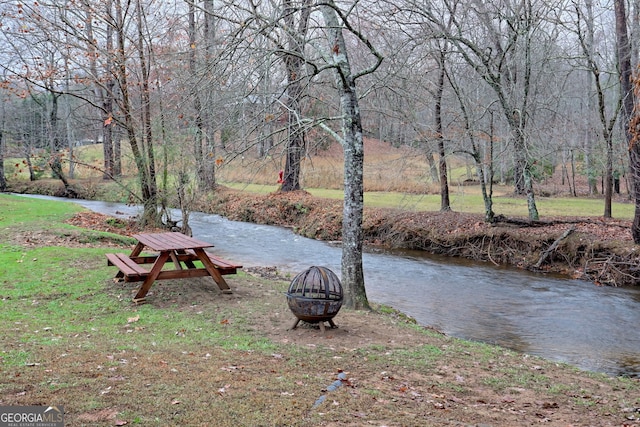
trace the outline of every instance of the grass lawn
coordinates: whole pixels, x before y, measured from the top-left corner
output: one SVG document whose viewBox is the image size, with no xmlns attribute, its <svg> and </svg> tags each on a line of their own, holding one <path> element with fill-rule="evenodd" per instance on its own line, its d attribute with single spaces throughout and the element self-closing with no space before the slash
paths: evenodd
<svg viewBox="0 0 640 427">
<path fill-rule="evenodd" d="M 604 209 L 603 200 L 598 198 L 558 197 L 549 198 L 537 197 L 536 204 L 541 218 L 560 216 L 577 216 L 602 217 Z M 440 194 L 418 194 L 378 191 L 380 192 L 365 192 L 364 199 L 366 206 L 388 208 L 395 208 L 414 211 L 440 211 Z M 454 211 L 483 214 L 485 207 L 479 188 L 462 186 L 453 188 L 450 195 L 451 206 Z M 497 187 L 493 199 L 493 210 L 497 214 L 526 217 L 528 214 L 526 198 L 508 196 L 513 189 L 505 187 Z M 274 185 L 235 183 L 226 182 L 222 185 L 239 190 L 261 194 L 265 194 L 277 191 L 278 187 Z M 633 219 L 635 206 L 631 203 L 619 202 L 612 202 L 612 208 L 613 216 L 618 219 Z M 304 189 L 316 197 L 334 199 L 343 199 L 343 190 L 308 188 Z"/>
<path fill-rule="evenodd" d="M 133 240 L 123 236 L 72 227 L 64 222 L 80 209 L 74 204 L 0 195 L 0 323 L 4 328 L 0 340 L 0 405 L 63 405 L 67 426 L 103 426 L 126 425 L 155 426 L 293 426 L 384 425 L 401 426 L 486 425 L 501 426 L 545 424 L 555 426 L 578 425 L 633 425 L 640 403 L 640 385 L 637 380 L 607 377 L 492 346 L 455 339 L 421 327 L 390 308 L 378 307 L 370 313 L 342 309 L 335 320 L 340 327 L 323 335 L 315 325 L 305 325 L 289 331 L 293 319 L 282 296 L 288 285 L 288 277 L 247 272 L 226 277 L 234 292 L 227 296 L 205 279 L 160 282 L 153 286 L 146 304 L 138 306 L 130 301 L 138 285 L 113 282 L 114 268 L 106 266 L 105 252 L 129 252 Z"/>
</svg>

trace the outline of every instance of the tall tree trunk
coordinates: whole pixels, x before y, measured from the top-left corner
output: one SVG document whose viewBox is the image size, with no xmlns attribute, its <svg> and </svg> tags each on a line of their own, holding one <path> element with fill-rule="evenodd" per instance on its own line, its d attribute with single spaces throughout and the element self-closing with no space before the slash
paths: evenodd
<svg viewBox="0 0 640 427">
<path fill-rule="evenodd" d="M 612 218 L 612 204 L 613 170 L 613 145 L 612 136 L 609 132 L 605 141 L 606 145 L 605 170 L 603 183 L 604 197 L 604 207 L 603 218 Z"/>
<path fill-rule="evenodd" d="M 6 120 L 6 103 L 2 99 L 0 109 L 0 192 L 4 192 L 7 188 L 7 183 L 5 175 L 4 162 L 4 143 L 5 145 L 4 136 L 4 132 Z"/>
<path fill-rule="evenodd" d="M 515 164 L 514 171 L 514 178 L 516 181 L 516 194 L 523 194 L 527 196 L 528 216 L 530 220 L 535 221 L 539 219 L 539 215 L 535 201 L 535 197 L 533 189 L 533 184 L 530 167 L 531 168 L 530 162 L 527 159 L 527 147 L 526 138 L 524 132 L 525 126 L 524 119 L 518 110 L 513 112 L 511 126 L 514 137 Z"/>
<path fill-rule="evenodd" d="M 436 132 L 436 138 L 438 143 L 439 157 L 439 179 L 440 183 L 441 211 L 451 211 L 448 182 L 448 178 L 445 147 L 444 142 L 442 119 L 442 103 L 444 91 L 445 77 L 446 72 L 445 67 L 446 53 L 443 47 L 440 49 L 438 62 L 439 70 L 438 83 L 436 93 L 434 109 Z"/>
<path fill-rule="evenodd" d="M 215 127 L 213 122 L 214 117 L 211 111 L 211 104 L 213 100 L 215 92 L 214 88 L 210 86 L 205 89 L 207 102 L 202 109 L 202 118 L 204 125 L 204 174 L 202 184 L 204 188 L 212 190 L 216 185 L 216 161 L 215 152 L 216 154 L 214 131 Z M 213 11 L 213 0 L 204 0 L 204 23 L 205 65 L 207 70 L 212 70 L 214 62 L 215 38 L 215 17 Z"/>
<path fill-rule="evenodd" d="M 593 94 L 594 80 L 594 76 L 592 72 L 587 72 L 587 81 L 589 94 L 586 98 L 586 106 L 585 125 L 586 123 L 584 146 L 584 159 L 589 191 L 590 196 L 598 193 L 597 186 L 597 174 L 593 158 L 593 148 L 595 144 L 595 137 L 596 133 L 591 124 L 591 115 L 594 110 L 594 104 L 593 100 L 598 96 Z M 586 15 L 585 20 L 586 33 L 585 38 L 585 47 L 588 52 L 593 52 L 594 40 L 594 25 L 593 4 L 592 0 L 585 0 Z"/>
<path fill-rule="evenodd" d="M 60 142 L 59 133 L 58 100 L 61 95 L 51 92 L 52 101 L 51 104 L 51 109 L 49 113 L 49 128 L 50 154 L 49 165 L 53 173 L 54 177 L 61 180 L 67 193 L 70 191 L 70 185 L 64 172 L 62 166 L 60 149 L 62 148 Z"/>
<path fill-rule="evenodd" d="M 113 29 L 109 23 L 107 23 L 105 36 L 106 38 L 106 61 L 104 69 L 106 94 L 98 72 L 97 61 L 98 56 L 95 41 L 93 29 L 93 22 L 94 18 L 93 9 L 90 5 L 85 4 L 86 12 L 86 28 L 87 46 L 89 62 L 89 68 L 94 79 L 93 90 L 95 99 L 95 103 L 98 107 L 97 114 L 101 124 L 103 148 L 103 179 L 108 180 L 113 178 L 113 150 L 111 138 L 111 132 L 113 124 L 112 109 L 113 103 L 112 92 L 114 85 L 111 67 L 111 55 L 113 47 L 112 40 Z M 110 1 L 108 1 L 105 8 L 107 17 L 111 17 L 111 8 Z"/>
<path fill-rule="evenodd" d="M 137 0 L 136 5 L 136 10 L 138 29 L 138 56 L 141 75 L 141 97 L 142 117 L 144 133 L 143 143 L 146 147 L 146 159 L 148 175 L 147 183 L 147 197 L 144 201 L 145 209 L 145 219 L 151 224 L 155 223 L 160 225 L 160 219 L 157 212 L 158 201 L 157 196 L 156 169 L 154 147 L 154 142 L 152 128 L 148 60 L 143 31 L 145 27 L 144 14 L 142 8 L 142 0 Z"/>
<path fill-rule="evenodd" d="M 115 0 L 116 15 L 117 63 L 118 65 L 117 72 L 121 94 L 121 106 L 124 124 L 129 142 L 137 169 L 141 192 L 141 201 L 144 207 L 143 215 L 141 220 L 143 224 L 151 224 L 155 225 L 160 223 L 160 219 L 157 211 L 157 196 L 154 192 L 155 184 L 150 181 L 155 180 L 155 176 L 151 174 L 148 165 L 148 160 L 145 156 L 145 152 L 140 146 L 137 135 L 133 115 L 133 109 L 129 93 L 128 70 L 126 65 L 127 61 L 126 53 L 126 39 L 123 10 L 120 0 Z"/>
<path fill-rule="evenodd" d="M 196 165 L 196 174 L 198 187 L 202 189 L 206 188 L 207 182 L 205 164 L 205 156 L 203 147 L 204 137 L 204 131 L 203 110 L 199 92 L 197 67 L 196 69 L 197 49 L 198 43 L 196 37 L 196 19 L 195 21 L 196 6 L 193 1 L 187 1 L 188 5 L 189 39 L 189 53 L 188 57 L 189 71 L 191 79 L 191 87 L 189 88 L 193 102 L 195 118 L 194 153 Z"/>
<path fill-rule="evenodd" d="M 620 77 L 620 85 L 622 104 L 622 119 L 625 132 L 625 136 L 629 145 L 630 170 L 635 206 L 634 219 L 632 227 L 632 235 L 635 243 L 640 245 L 640 147 L 633 137 L 630 123 L 634 109 L 635 99 L 632 84 L 631 49 L 628 36 L 625 4 L 624 0 L 614 0 L 616 23 L 616 36 Z M 634 114 L 638 115 L 637 110 Z"/>
<path fill-rule="evenodd" d="M 109 20 L 107 23 L 105 33 L 108 56 L 104 71 L 106 76 L 105 89 L 105 93 L 103 99 L 103 113 L 104 117 L 103 128 L 103 150 L 105 157 L 105 171 L 113 177 L 118 177 L 122 175 L 119 145 L 116 148 L 114 134 L 115 125 L 114 118 L 114 110 L 116 81 L 114 77 L 116 65 L 113 53 L 114 49 L 114 26 L 112 10 L 113 9 L 112 0 L 107 0 L 105 5 L 106 9 L 106 14 Z"/>
<path fill-rule="evenodd" d="M 342 234 L 342 281 L 345 294 L 344 303 L 345 307 L 355 309 L 370 309 L 366 294 L 362 261 L 363 232 L 362 228 L 363 212 L 363 170 L 364 156 L 362 126 L 355 81 L 347 54 L 346 44 L 342 32 L 343 25 L 339 21 L 335 10 L 333 0 L 328 0 L 321 8 L 327 29 L 331 53 L 331 63 L 334 67 L 337 87 L 339 92 L 342 115 L 343 148 L 344 154 L 344 192 Z"/>
<path fill-rule="evenodd" d="M 288 121 L 288 136 L 285 166 L 283 176 L 283 181 L 280 191 L 294 191 L 300 189 L 300 177 L 301 163 L 305 147 L 305 129 L 301 122 L 302 113 L 301 104 L 304 92 L 305 73 L 303 52 L 310 12 L 310 0 L 304 0 L 301 6 L 297 9 L 293 4 L 293 0 L 283 0 L 283 11 L 285 26 L 288 31 L 288 45 L 284 60 L 288 82 L 286 90 L 286 102 Z M 295 25 L 296 8 L 300 14 L 297 29 Z"/>
<path fill-rule="evenodd" d="M 485 151 L 485 158 L 483 163 L 480 159 L 479 176 L 481 188 L 485 209 L 485 221 L 491 223 L 494 221 L 493 200 L 492 202 L 494 171 L 494 121 L 493 112 L 490 113 L 489 138 Z"/>
</svg>

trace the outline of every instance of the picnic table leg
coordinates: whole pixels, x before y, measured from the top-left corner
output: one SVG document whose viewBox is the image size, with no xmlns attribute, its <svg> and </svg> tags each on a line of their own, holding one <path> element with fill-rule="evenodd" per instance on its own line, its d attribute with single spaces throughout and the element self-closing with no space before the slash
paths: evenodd
<svg viewBox="0 0 640 427">
<path fill-rule="evenodd" d="M 230 294 L 232 292 L 230 288 L 220 273 L 216 268 L 205 252 L 203 248 L 195 248 L 194 251 L 199 260 L 201 261 L 209 273 L 222 291 L 224 293 Z"/>
<path fill-rule="evenodd" d="M 187 268 L 192 269 L 196 268 L 195 264 L 191 261 L 187 260 L 186 262 L 185 260 L 185 266 L 186 264 Z M 182 249 L 179 249 L 174 252 L 179 255 L 187 255 L 187 253 L 186 251 Z"/>
<path fill-rule="evenodd" d="M 132 251 L 130 255 L 130 257 L 135 257 L 139 255 L 142 251 L 145 245 L 139 242 L 138 242 Z"/>
<path fill-rule="evenodd" d="M 149 274 L 145 279 L 137 294 L 136 294 L 133 300 L 135 303 L 143 301 L 150 288 L 158 276 L 164 265 L 168 260 L 170 255 L 170 251 L 162 251 L 159 255 L 152 267 Z"/>
<path fill-rule="evenodd" d="M 173 262 L 175 267 L 177 270 L 181 270 L 183 269 L 181 264 L 177 257 L 175 252 L 173 251 L 171 251 L 170 256 Z"/>
</svg>

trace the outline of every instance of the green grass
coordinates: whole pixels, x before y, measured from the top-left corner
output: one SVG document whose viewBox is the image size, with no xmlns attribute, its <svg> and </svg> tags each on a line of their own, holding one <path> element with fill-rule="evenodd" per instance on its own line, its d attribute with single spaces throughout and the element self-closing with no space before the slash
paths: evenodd
<svg viewBox="0 0 640 427">
<path fill-rule="evenodd" d="M 212 320 L 210 316 L 192 315 L 179 311 L 162 310 L 149 306 L 134 307 L 114 292 L 104 292 L 105 279 L 113 275 L 113 267 L 107 267 L 104 255 L 110 249 L 81 247 L 75 248 L 46 246 L 47 235 L 58 236 L 73 233 L 77 241 L 97 242 L 106 239 L 126 245 L 133 243 L 132 239 L 78 228 L 61 223 L 81 209 L 74 204 L 4 195 L 0 195 L 0 228 L 30 235 L 36 229 L 47 230 L 41 237 L 43 243 L 32 246 L 20 246 L 16 243 L 0 241 L 0 324 L 11 325 L 1 340 L 0 360 L 11 365 L 27 363 L 31 356 L 28 349 L 34 346 L 54 346 L 66 338 L 75 336 L 100 337 L 100 341 L 113 342 L 116 347 L 123 349 L 154 346 L 159 342 L 167 345 L 215 342 L 223 348 L 271 350 L 272 344 L 265 339 L 255 337 L 250 334 L 229 334 L 219 317 Z M 8 342 L 21 342 L 22 348 L 12 349 Z M 152 334 L 131 333 L 143 330 L 153 330 Z M 88 339 L 82 344 L 91 347 L 93 339 Z"/>
<path fill-rule="evenodd" d="M 0 228 L 32 223 L 38 226 L 44 226 L 48 223 L 56 226 L 60 226 L 60 222 L 72 216 L 73 214 L 82 210 L 78 205 L 71 202 L 65 203 L 40 199 L 36 200 L 25 197 L 21 197 L 4 195 L 0 195 Z"/>
</svg>

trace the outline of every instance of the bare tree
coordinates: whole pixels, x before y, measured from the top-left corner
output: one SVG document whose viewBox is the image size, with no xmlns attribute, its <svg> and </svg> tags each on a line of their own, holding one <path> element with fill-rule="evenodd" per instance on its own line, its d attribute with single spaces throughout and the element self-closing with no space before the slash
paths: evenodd
<svg viewBox="0 0 640 427">
<path fill-rule="evenodd" d="M 489 123 L 488 130 L 485 137 L 488 141 L 484 150 L 479 143 L 476 134 L 479 133 L 474 124 L 474 120 L 471 113 L 472 107 L 468 107 L 469 101 L 456 79 L 454 72 L 447 71 L 447 78 L 459 104 L 463 122 L 464 132 L 469 141 L 470 149 L 461 149 L 460 152 L 467 154 L 473 158 L 476 166 L 478 180 L 480 184 L 482 194 L 485 208 L 485 221 L 490 223 L 494 221 L 493 201 L 492 197 L 493 193 L 494 164 L 493 161 L 494 155 L 493 151 L 494 139 L 494 113 L 490 106 L 484 110 L 482 116 L 489 115 Z"/>
<path fill-rule="evenodd" d="M 196 54 L 199 49 L 199 44 L 197 39 L 196 22 L 196 8 L 195 3 L 191 1 L 187 1 L 188 9 L 188 24 L 189 46 L 188 60 L 190 76 L 192 80 L 191 87 L 191 95 L 195 112 L 194 151 L 196 166 L 196 175 L 200 186 L 204 186 L 206 182 L 204 167 L 204 157 L 203 146 L 204 132 L 203 109 L 199 91 L 199 87 L 196 83 L 199 79 L 196 64 Z M 185 181 L 182 178 L 181 182 Z"/>
<path fill-rule="evenodd" d="M 5 173 L 4 163 L 5 155 L 5 128 L 7 111 L 6 110 L 7 101 L 6 99 L 7 95 L 8 83 L 3 75 L 0 81 L 0 96 L 2 97 L 0 103 L 1 103 L 0 110 L 0 192 L 6 191 L 7 187 L 7 183 Z"/>
<path fill-rule="evenodd" d="M 435 114 L 436 138 L 438 142 L 439 158 L 439 174 L 441 202 L 441 211 L 451 211 L 449 195 L 448 179 L 445 146 L 445 140 L 443 132 L 442 115 L 442 106 L 445 82 L 446 70 L 446 48 L 441 46 L 437 61 L 438 67 L 438 76 L 434 108 Z"/>
<path fill-rule="evenodd" d="M 282 183 L 280 191 L 292 191 L 300 189 L 300 168 L 305 146 L 305 127 L 302 120 L 302 105 L 305 88 L 308 78 L 306 74 L 304 52 L 308 27 L 308 22 L 311 10 L 311 0 L 303 0 L 297 8 L 292 0 L 283 0 L 283 21 L 287 36 L 287 45 L 285 49 L 284 60 L 288 84 L 285 90 L 285 104 L 287 112 L 287 128 L 288 138 L 286 152 L 286 159 Z M 295 17 L 299 15 L 297 24 Z"/>
<path fill-rule="evenodd" d="M 536 206 L 532 180 L 532 161 L 529 154 L 528 129 L 529 124 L 533 81 L 533 47 L 541 39 L 535 35 L 542 23 L 543 10 L 534 8 L 533 0 L 507 0 L 489 3 L 476 0 L 463 4 L 456 0 L 443 2 L 444 10 L 437 14 L 433 4 L 411 3 L 411 10 L 423 17 L 432 28 L 432 37 L 443 38 L 449 41 L 454 52 L 462 57 L 484 82 L 491 88 L 502 110 L 503 116 L 510 129 L 514 158 L 514 189 L 516 194 L 526 194 L 528 203 L 529 218 L 536 221 L 539 215 Z M 447 19 L 451 21 L 451 30 L 446 25 Z"/>
<path fill-rule="evenodd" d="M 98 67 L 98 41 L 94 29 L 94 16 L 97 12 L 90 3 L 85 1 L 83 5 L 86 13 L 86 37 L 89 67 L 93 82 L 96 108 L 99 118 L 99 123 L 102 130 L 103 154 L 103 179 L 111 179 L 116 176 L 114 168 L 116 161 L 114 157 L 113 136 L 113 114 L 114 83 L 112 75 L 113 66 L 111 62 L 113 47 L 112 32 L 112 25 L 108 21 L 112 17 L 111 0 L 107 0 L 104 5 L 104 15 L 107 21 L 105 27 L 105 46 L 104 79 L 100 78 Z"/>
<path fill-rule="evenodd" d="M 347 15 L 337 8 L 333 0 L 329 0 L 320 4 L 327 29 L 328 54 L 327 59 L 329 66 L 334 70 L 337 89 L 339 94 L 342 116 L 342 142 L 344 154 L 344 197 L 342 229 L 342 280 L 345 287 L 345 307 L 360 309 L 369 308 L 364 281 L 362 262 L 363 233 L 362 229 L 363 211 L 363 167 L 364 157 L 362 127 L 356 83 L 357 78 L 375 72 L 383 58 L 362 34 L 352 27 Z M 374 65 L 357 73 L 352 71 L 346 42 L 343 33 L 346 30 L 357 37 L 374 57 Z"/>
<path fill-rule="evenodd" d="M 604 217 L 611 218 L 612 183 L 613 159 L 613 137 L 614 127 L 622 105 L 622 99 L 619 94 L 615 94 L 615 102 L 612 111 L 607 112 L 607 87 L 610 83 L 607 80 L 607 74 L 602 70 L 597 58 L 599 55 L 593 51 L 590 43 L 593 21 L 589 22 L 590 16 L 585 20 L 584 15 L 580 8 L 576 4 L 575 9 L 577 19 L 575 31 L 577 35 L 586 64 L 586 68 L 592 76 L 590 80 L 594 83 L 597 99 L 598 115 L 601 127 L 601 131 L 605 144 L 606 152 L 604 182 L 603 187 L 605 195 Z"/>
<path fill-rule="evenodd" d="M 632 235 L 635 243 L 640 245 L 640 147 L 634 140 L 631 130 L 631 120 L 634 110 L 635 98 L 632 85 L 631 46 L 628 36 L 625 3 L 623 0 L 615 0 L 614 3 L 616 23 L 616 41 L 618 57 L 618 63 L 620 79 L 620 97 L 622 101 L 622 106 L 621 110 L 624 129 L 624 135 L 629 147 L 630 171 L 632 179 L 633 197 L 635 204 L 635 208 L 634 219 L 632 227 Z"/>
</svg>

